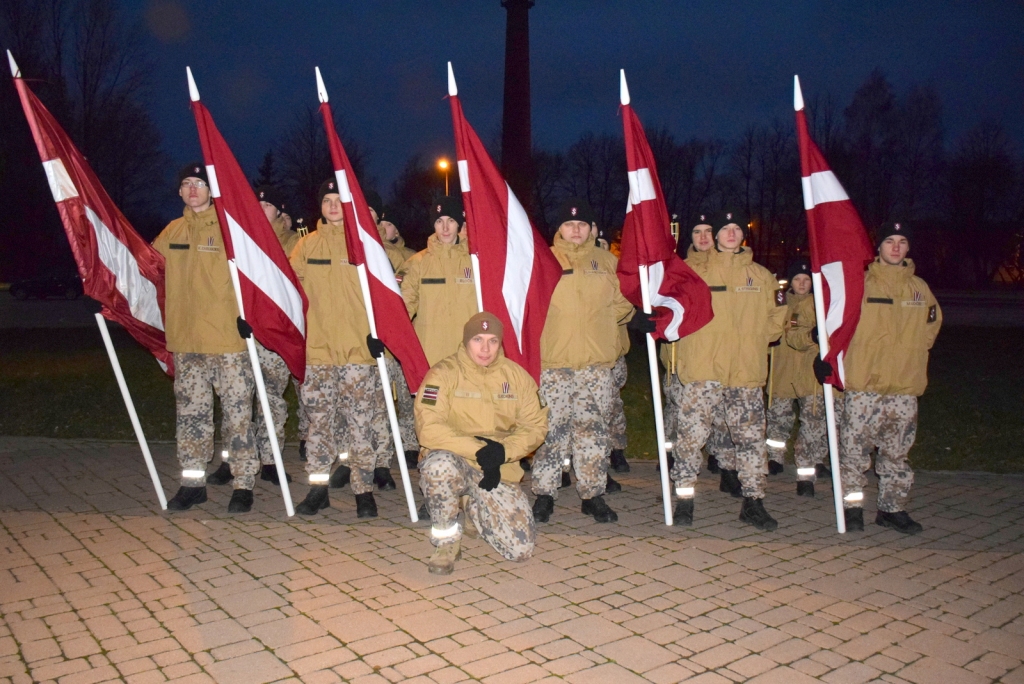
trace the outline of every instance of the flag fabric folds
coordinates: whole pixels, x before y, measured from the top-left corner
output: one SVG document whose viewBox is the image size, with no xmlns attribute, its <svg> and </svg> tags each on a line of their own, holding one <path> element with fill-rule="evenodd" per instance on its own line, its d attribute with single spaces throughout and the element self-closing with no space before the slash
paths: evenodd
<svg viewBox="0 0 1024 684">
<path fill-rule="evenodd" d="M 657 328 L 654 334 L 656 339 L 674 341 L 698 330 L 713 318 L 710 290 L 707 285 L 676 253 L 676 244 L 671 234 L 668 214 L 658 177 L 654 158 L 641 123 L 629 103 L 624 73 L 621 82 L 623 124 L 629 188 L 629 196 L 621 240 L 621 254 L 617 270 L 621 289 L 625 297 L 637 307 L 642 309 L 640 266 L 647 266 L 651 306 Z"/>
<path fill-rule="evenodd" d="M 561 276 L 562 269 L 547 243 L 534 227 L 521 204 L 508 185 L 463 113 L 451 67 L 449 62 L 449 95 L 455 138 L 460 183 L 466 214 L 469 251 L 478 258 L 480 267 L 474 277 L 479 279 L 484 309 L 498 317 L 504 325 L 504 354 L 523 367 L 539 382 L 541 365 L 540 342 L 552 294 Z"/>
<path fill-rule="evenodd" d="M 305 318 L 308 302 L 299 282 L 247 179 L 226 142 L 217 129 L 209 112 L 201 102 L 189 71 L 190 92 L 203 155 L 224 241 L 227 259 L 234 259 L 237 268 L 245 320 L 252 328 L 256 339 L 267 348 L 280 355 L 293 375 L 301 381 L 305 370 Z"/>
<path fill-rule="evenodd" d="M 323 101 L 320 108 L 324 123 L 343 208 L 346 242 L 350 262 L 356 266 L 366 265 L 371 303 L 373 307 L 377 336 L 400 362 L 409 388 L 415 393 L 430 367 L 408 315 L 403 298 L 366 201 L 335 128 L 329 102 Z"/>
<path fill-rule="evenodd" d="M 54 118 L 21 78 L 13 59 L 8 53 L 16 87 L 27 118 L 83 284 L 84 293 L 101 304 L 104 317 L 119 324 L 154 355 L 162 369 L 171 376 L 174 372 L 173 356 L 166 348 L 163 314 L 165 287 L 163 257 L 137 233 L 108 195 L 86 160 Z"/>
<path fill-rule="evenodd" d="M 832 365 L 833 371 L 831 383 L 843 390 L 845 381 L 843 360 L 859 321 L 864 290 L 864 269 L 874 258 L 874 249 L 855 207 L 809 134 L 799 80 L 795 78 L 795 105 L 803 191 L 808 227 L 808 236 L 812 273 L 821 275 L 825 316 L 825 327 L 828 337 L 828 351 L 824 360 Z"/>
</svg>

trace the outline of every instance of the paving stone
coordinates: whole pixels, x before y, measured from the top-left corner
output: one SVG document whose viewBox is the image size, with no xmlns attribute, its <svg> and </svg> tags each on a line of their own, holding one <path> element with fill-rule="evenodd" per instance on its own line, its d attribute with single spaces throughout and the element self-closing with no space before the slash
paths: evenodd
<svg viewBox="0 0 1024 684">
<path fill-rule="evenodd" d="M 255 653 L 215 663 L 206 668 L 207 672 L 220 684 L 263 684 L 291 676 L 293 671 L 266 650 Z"/>
</svg>

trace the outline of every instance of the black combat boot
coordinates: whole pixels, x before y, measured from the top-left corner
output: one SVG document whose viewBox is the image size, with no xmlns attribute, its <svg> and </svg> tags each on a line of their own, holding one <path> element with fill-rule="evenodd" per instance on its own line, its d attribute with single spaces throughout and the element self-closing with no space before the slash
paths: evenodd
<svg viewBox="0 0 1024 684">
<path fill-rule="evenodd" d="M 614 480 L 609 474 L 607 477 L 606 489 L 606 493 L 615 493 L 620 492 L 622 488 L 621 484 Z"/>
<path fill-rule="evenodd" d="M 206 483 L 212 485 L 225 485 L 232 481 L 234 478 L 229 465 L 226 461 L 222 461 L 217 471 L 211 474 L 206 477 Z"/>
<path fill-rule="evenodd" d="M 734 470 L 721 469 L 720 474 L 720 491 L 727 493 L 736 498 L 742 498 L 742 486 L 738 478 L 738 471 Z"/>
<path fill-rule="evenodd" d="M 863 509 L 859 507 L 849 508 L 844 509 L 844 518 L 847 531 L 864 531 Z"/>
<path fill-rule="evenodd" d="M 814 485 L 813 481 L 798 481 L 797 483 L 796 492 L 798 496 L 801 496 L 813 498 L 815 496 Z"/>
<path fill-rule="evenodd" d="M 549 521 L 553 512 L 554 504 L 554 500 L 552 496 L 548 495 L 539 495 L 535 501 L 532 508 L 535 521 L 545 523 Z"/>
<path fill-rule="evenodd" d="M 625 457 L 623 450 L 619 449 L 612 449 L 610 456 L 610 466 L 616 473 L 623 473 L 630 472 L 630 467 Z"/>
<path fill-rule="evenodd" d="M 280 486 L 280 482 L 277 470 L 275 464 L 263 464 L 261 470 L 260 478 L 265 481 L 268 481 L 277 486 Z M 286 473 L 286 480 L 290 483 L 292 482 L 292 478 L 290 474 Z"/>
<path fill-rule="evenodd" d="M 768 464 L 768 469 L 769 475 L 777 475 L 784 472 L 784 466 L 781 462 L 774 460 L 769 459 Z"/>
<path fill-rule="evenodd" d="M 429 508 L 425 502 L 419 506 L 419 508 L 417 513 L 420 520 L 429 522 L 431 519 Z"/>
<path fill-rule="evenodd" d="M 694 507 L 694 498 L 678 499 L 673 515 L 673 524 L 679 526 L 691 526 L 693 521 Z"/>
<path fill-rule="evenodd" d="M 311 486 L 304 500 L 295 507 L 295 512 L 300 515 L 307 516 L 314 516 L 321 510 L 330 507 L 329 492 L 329 487 L 322 485 Z"/>
<path fill-rule="evenodd" d="M 378 467 L 374 469 L 373 477 L 374 483 L 378 488 L 379 490 L 386 491 L 396 489 L 396 484 L 392 476 L 389 468 L 383 467 Z"/>
<path fill-rule="evenodd" d="M 355 495 L 356 503 L 357 518 L 372 518 L 378 516 L 377 506 L 372 492 Z"/>
<path fill-rule="evenodd" d="M 902 533 L 912 535 L 923 531 L 923 526 L 916 522 L 904 511 L 900 511 L 893 513 L 878 511 L 876 517 L 876 524 L 880 526 L 890 528 Z"/>
<path fill-rule="evenodd" d="M 207 502 L 207 494 L 206 487 L 187 487 L 181 486 L 173 498 L 167 502 L 167 510 L 180 511 L 188 510 L 194 505 Z"/>
<path fill-rule="evenodd" d="M 762 500 L 751 497 L 745 497 L 742 505 L 739 520 L 753 525 L 758 529 L 768 531 L 773 531 L 777 529 L 778 525 L 776 520 L 770 516 L 764 508 Z"/>
<path fill-rule="evenodd" d="M 254 498 L 252 490 L 239 488 L 234 490 L 228 508 L 228 513 L 246 513 L 250 511 L 252 507 Z"/>
<path fill-rule="evenodd" d="M 669 451 L 666 455 L 668 470 L 671 471 L 674 466 L 674 455 Z M 655 472 L 660 472 L 660 458 L 656 462 Z"/>
<path fill-rule="evenodd" d="M 299 453 L 300 461 L 305 462 L 307 461 L 306 440 L 300 440 L 299 445 Z"/>
<path fill-rule="evenodd" d="M 343 465 L 339 465 L 331 475 L 329 482 L 330 488 L 342 488 L 349 484 L 350 480 L 351 470 L 348 466 Z"/>
<path fill-rule="evenodd" d="M 820 463 L 815 465 L 816 477 L 822 479 L 831 479 L 831 470 L 826 464 Z"/>
<path fill-rule="evenodd" d="M 708 455 L 708 461 L 707 466 L 710 473 L 717 474 L 721 471 L 718 460 L 716 455 Z"/>
<path fill-rule="evenodd" d="M 406 450 L 404 453 L 408 470 L 411 472 L 418 469 L 419 452 L 414 450 Z"/>
<path fill-rule="evenodd" d="M 599 495 L 589 499 L 583 499 L 581 503 L 581 512 L 586 515 L 592 515 L 597 522 L 602 523 L 616 522 L 618 518 L 617 514 L 604 502 L 603 496 Z"/>
<path fill-rule="evenodd" d="M 561 483 L 559 487 L 560 489 L 570 487 L 572 483 L 569 472 L 563 471 L 561 475 Z"/>
</svg>

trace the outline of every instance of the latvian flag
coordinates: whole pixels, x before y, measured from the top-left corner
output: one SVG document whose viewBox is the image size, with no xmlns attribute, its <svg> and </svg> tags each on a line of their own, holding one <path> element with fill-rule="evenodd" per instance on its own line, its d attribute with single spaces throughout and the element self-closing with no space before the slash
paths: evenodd
<svg viewBox="0 0 1024 684">
<path fill-rule="evenodd" d="M 864 270 L 874 257 L 874 250 L 861 220 L 847 194 L 810 136 L 798 77 L 794 77 L 794 103 L 801 164 L 803 193 L 808 225 L 808 236 L 812 273 L 820 275 L 828 350 L 824 360 L 833 366 L 830 383 L 843 390 L 845 382 L 844 357 L 859 321 L 864 290 Z"/>
<path fill-rule="evenodd" d="M 149 350 L 166 373 L 174 375 L 173 356 L 166 348 L 163 318 L 164 292 L 164 259 L 155 249 L 139 236 L 105 191 L 86 160 L 54 118 L 24 82 L 12 55 L 7 52 L 14 81 L 82 280 L 84 293 L 103 305 L 102 316 L 121 325 L 141 344 Z"/>
</svg>

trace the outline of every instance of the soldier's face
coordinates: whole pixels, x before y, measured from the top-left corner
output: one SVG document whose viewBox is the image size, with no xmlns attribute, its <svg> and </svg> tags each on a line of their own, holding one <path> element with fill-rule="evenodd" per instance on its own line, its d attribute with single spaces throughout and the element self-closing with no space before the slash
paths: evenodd
<svg viewBox="0 0 1024 684">
<path fill-rule="evenodd" d="M 381 221 L 380 226 L 384 228 L 385 235 L 385 239 L 389 241 L 393 241 L 398 237 L 398 233 L 397 228 L 392 222 L 388 221 Z"/>
<path fill-rule="evenodd" d="M 706 224 L 699 224 L 694 227 L 691 232 L 693 244 L 697 252 L 705 252 L 711 249 L 714 244 L 714 239 L 711 226 Z"/>
<path fill-rule="evenodd" d="M 338 193 L 334 193 L 325 195 L 322 201 L 321 208 L 321 212 L 326 220 L 330 223 L 335 224 L 343 224 L 344 215 L 342 207 L 342 202 Z"/>
<path fill-rule="evenodd" d="M 576 245 L 581 245 L 590 238 L 591 232 L 591 225 L 584 221 L 579 221 L 571 220 L 561 224 L 559 228 L 559 233 L 564 240 Z"/>
<path fill-rule="evenodd" d="M 453 218 L 446 216 L 441 216 L 434 222 L 434 229 L 439 241 L 444 244 L 455 244 L 460 227 L 458 222 Z"/>
<path fill-rule="evenodd" d="M 899 265 L 905 258 L 909 251 L 909 243 L 906 237 L 894 235 L 888 237 L 884 240 L 879 248 L 879 254 L 883 261 L 891 265 Z"/>
<path fill-rule="evenodd" d="M 501 343 L 495 335 L 484 333 L 475 336 L 468 341 L 467 350 L 472 360 L 480 366 L 487 367 L 496 360 Z"/>
<path fill-rule="evenodd" d="M 741 247 L 744 233 L 742 229 L 736 224 L 732 223 L 726 225 L 718 232 L 717 241 L 719 249 L 724 252 L 735 252 Z"/>
<path fill-rule="evenodd" d="M 268 221 L 272 222 L 282 213 L 277 208 L 277 207 L 270 203 L 265 201 L 260 201 L 260 204 Z"/>
<path fill-rule="evenodd" d="M 183 179 L 179 189 L 179 195 L 187 206 L 198 212 L 205 210 L 210 206 L 211 196 L 210 190 L 208 184 L 200 178 L 194 177 L 190 177 Z"/>
<path fill-rule="evenodd" d="M 792 280 L 790 284 L 794 293 L 798 295 L 805 295 L 809 293 L 811 289 L 812 283 L 810 276 L 803 274 L 797 274 Z"/>
</svg>

